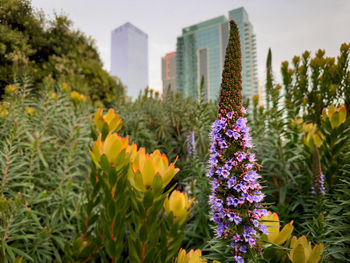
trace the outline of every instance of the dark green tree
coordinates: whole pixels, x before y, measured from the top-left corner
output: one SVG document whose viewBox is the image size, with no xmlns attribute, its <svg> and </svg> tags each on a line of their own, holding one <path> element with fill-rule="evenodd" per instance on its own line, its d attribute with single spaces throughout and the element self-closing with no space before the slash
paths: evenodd
<svg viewBox="0 0 350 263">
<path fill-rule="evenodd" d="M 32 6 L 30 0 L 1 0 L 0 6 L 0 96 L 4 93 L 4 89 L 6 85 L 17 82 L 24 75 L 30 78 L 33 85 L 33 89 L 37 92 L 45 81 L 52 78 L 60 82 L 68 82 L 73 89 L 89 96 L 92 101 L 100 104 L 109 105 L 119 97 L 124 96 L 124 89 L 122 85 L 119 81 L 112 77 L 105 71 L 94 42 L 91 38 L 85 36 L 82 32 L 72 29 L 72 22 L 64 15 L 56 15 L 53 20 L 46 20 L 44 13 L 35 10 Z"/>
</svg>

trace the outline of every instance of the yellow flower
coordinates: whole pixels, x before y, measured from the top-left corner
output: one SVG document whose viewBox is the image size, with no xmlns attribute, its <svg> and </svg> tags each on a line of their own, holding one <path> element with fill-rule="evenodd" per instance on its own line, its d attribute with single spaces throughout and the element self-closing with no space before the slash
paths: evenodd
<svg viewBox="0 0 350 263">
<path fill-rule="evenodd" d="M 29 107 L 25 109 L 25 113 L 29 116 L 31 117 L 35 116 L 36 112 L 34 108 L 30 107 Z"/>
<path fill-rule="evenodd" d="M 0 103 L 0 119 L 4 118 L 7 114 L 8 116 L 8 109 L 10 105 L 10 103 L 6 101 L 4 101 Z"/>
<path fill-rule="evenodd" d="M 334 129 L 338 127 L 343 123 L 346 121 L 346 117 L 347 113 L 346 107 L 343 105 L 336 109 L 334 105 L 331 105 L 328 110 L 324 109 L 323 112 L 323 118 L 324 120 L 328 118 L 330 122 L 332 129 Z"/>
<path fill-rule="evenodd" d="M 129 148 L 128 141 L 128 137 L 124 138 L 120 137 L 115 133 L 109 133 L 104 141 L 102 141 L 101 136 L 95 141 L 92 147 L 92 151 L 90 151 L 90 155 L 92 159 L 98 167 L 102 167 L 100 161 L 103 154 L 106 156 L 108 161 L 111 166 L 117 168 L 121 165 L 125 164 L 129 160 L 128 156 L 131 151 L 127 149 Z"/>
<path fill-rule="evenodd" d="M 320 261 L 323 251 L 324 247 L 323 243 L 315 245 L 313 249 L 312 250 L 311 243 L 312 242 L 308 242 L 306 237 L 304 236 L 303 236 L 298 239 L 294 236 L 291 241 L 290 247 L 291 249 L 290 253 L 288 255 L 290 259 L 293 263 L 316 263 Z"/>
<path fill-rule="evenodd" d="M 304 138 L 304 144 L 306 145 L 312 150 L 315 145 L 318 149 L 323 143 L 323 139 L 324 141 L 325 137 L 322 132 L 318 129 L 316 124 L 312 123 L 306 124 L 308 123 L 304 123 L 303 125 L 303 129 L 305 133 Z"/>
<path fill-rule="evenodd" d="M 280 223 L 278 215 L 275 213 L 268 212 L 268 214 L 260 219 L 267 227 L 267 229 L 269 233 L 267 235 L 263 234 L 261 240 L 265 241 L 279 245 L 281 245 L 289 239 L 293 230 L 293 221 L 284 226 L 284 227 L 280 232 Z"/>
<path fill-rule="evenodd" d="M 61 86 L 62 91 L 69 93 L 70 92 L 70 88 L 68 83 L 63 83 Z"/>
<path fill-rule="evenodd" d="M 187 193 L 181 193 L 180 191 L 174 190 L 169 197 L 165 199 L 164 206 L 166 214 L 168 215 L 172 212 L 176 220 L 179 220 L 180 224 L 181 224 L 186 220 L 189 213 L 189 209 L 195 198 L 190 199 L 189 201 L 188 198 Z"/>
<path fill-rule="evenodd" d="M 96 126 L 101 133 L 104 128 L 105 130 L 109 132 L 115 132 L 119 131 L 122 126 L 122 121 L 120 118 L 119 114 L 116 114 L 112 108 L 108 110 L 107 114 L 103 115 L 102 116 L 103 112 L 99 107 L 95 114 L 94 121 Z M 105 126 L 106 128 L 103 127 Z"/>
<path fill-rule="evenodd" d="M 86 101 L 86 96 L 83 96 L 85 95 L 78 93 L 80 92 L 73 91 L 70 96 L 73 102 L 76 104 L 82 103 Z"/>
<path fill-rule="evenodd" d="M 151 188 L 155 178 L 160 179 L 161 187 L 164 188 L 171 180 L 179 170 L 178 168 L 175 168 L 174 163 L 168 164 L 168 160 L 165 154 L 161 154 L 158 150 L 151 154 L 146 154 L 144 148 L 140 148 L 138 152 L 134 156 L 132 162 L 132 166 L 129 172 L 129 180 L 132 186 L 138 190 L 144 192 Z"/>
<path fill-rule="evenodd" d="M 50 99 L 54 100 L 55 101 L 56 101 L 58 97 L 57 93 L 53 92 L 52 91 L 49 95 Z"/>
<path fill-rule="evenodd" d="M 180 249 L 178 256 L 176 259 L 175 263 L 205 263 L 208 261 L 205 259 L 201 258 L 202 255 L 201 250 L 197 249 L 198 250 L 193 250 L 193 249 L 188 253 L 187 254 L 185 249 Z M 220 262 L 214 261 L 218 263 Z"/>
<path fill-rule="evenodd" d="M 16 94 L 18 90 L 18 86 L 14 84 L 10 84 L 12 85 L 7 85 L 5 88 L 5 93 L 10 95 L 14 95 Z"/>
</svg>

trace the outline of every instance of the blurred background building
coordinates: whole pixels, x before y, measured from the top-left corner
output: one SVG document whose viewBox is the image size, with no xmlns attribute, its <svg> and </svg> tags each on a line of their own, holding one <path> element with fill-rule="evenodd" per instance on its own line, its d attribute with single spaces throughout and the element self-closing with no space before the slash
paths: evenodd
<svg viewBox="0 0 350 263">
<path fill-rule="evenodd" d="M 127 95 L 135 99 L 137 98 L 141 90 L 144 90 L 148 85 L 148 35 L 130 23 L 126 23 L 112 31 L 111 40 L 111 74 L 120 78 L 123 84 L 127 86 Z"/>
<path fill-rule="evenodd" d="M 177 38 L 176 63 L 176 88 L 184 97 L 191 96 L 196 99 L 200 97 L 205 101 L 217 99 L 220 91 L 221 77 L 229 35 L 229 20 L 235 20 L 239 28 L 242 54 L 242 83 L 243 89 L 242 91 L 244 99 L 251 98 L 253 94 L 258 94 L 257 63 L 256 44 L 256 40 L 252 24 L 249 20 L 248 15 L 245 9 L 242 7 L 237 9 L 229 11 L 228 19 L 224 16 L 220 16 L 191 26 L 187 27 L 182 30 L 182 35 Z"/>
<path fill-rule="evenodd" d="M 163 95 L 165 95 L 169 88 L 172 92 L 177 93 L 176 80 L 176 52 L 170 52 L 165 55 L 162 59 L 161 63 L 163 64 L 161 65 L 162 71 L 162 75 L 163 91 Z"/>
</svg>

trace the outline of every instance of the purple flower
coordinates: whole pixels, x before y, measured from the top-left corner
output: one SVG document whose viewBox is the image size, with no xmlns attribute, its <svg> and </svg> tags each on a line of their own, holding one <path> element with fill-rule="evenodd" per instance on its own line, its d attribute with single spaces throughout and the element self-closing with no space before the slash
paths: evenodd
<svg viewBox="0 0 350 263">
<path fill-rule="evenodd" d="M 242 159 L 243 161 L 246 157 L 248 155 L 244 152 L 239 152 L 237 156 L 237 158 L 238 162 L 242 162 Z"/>
<path fill-rule="evenodd" d="M 242 218 L 236 215 L 234 215 L 233 220 L 237 226 L 242 220 Z"/>
<path fill-rule="evenodd" d="M 227 119 L 222 117 L 220 121 L 222 124 L 225 124 L 227 120 Z"/>
<path fill-rule="evenodd" d="M 230 177 L 230 178 L 227 182 L 228 188 L 231 189 L 234 185 L 234 184 L 236 181 L 236 177 Z"/>
<path fill-rule="evenodd" d="M 234 261 L 235 259 L 236 263 L 244 263 L 244 259 L 240 256 L 234 256 Z"/>
<path fill-rule="evenodd" d="M 214 171 L 214 168 L 213 168 L 209 171 L 208 176 L 209 178 L 213 177 L 215 169 Z"/>
<path fill-rule="evenodd" d="M 248 148 L 252 148 L 253 146 L 253 145 L 250 141 L 246 141 L 244 144 L 244 147 Z"/>
<path fill-rule="evenodd" d="M 224 149 L 228 147 L 225 141 L 219 141 L 219 145 L 221 149 Z"/>
<path fill-rule="evenodd" d="M 241 132 L 245 134 L 249 133 L 249 128 L 246 126 L 244 126 L 241 128 Z"/>
<path fill-rule="evenodd" d="M 230 174 L 230 172 L 228 170 L 224 169 L 223 169 L 221 173 L 221 175 L 225 178 L 227 178 Z"/>
<path fill-rule="evenodd" d="M 219 185 L 218 181 L 215 177 L 212 182 L 212 188 L 213 192 L 215 192 L 219 186 Z"/>
<path fill-rule="evenodd" d="M 260 191 L 261 187 L 258 181 L 260 177 L 256 171 L 255 155 L 248 150 L 254 146 L 251 144 L 250 130 L 247 126 L 247 119 L 243 117 L 236 118 L 233 112 L 229 112 L 225 115 L 213 123 L 211 132 L 212 144 L 210 150 L 211 154 L 209 162 L 210 169 L 208 175 L 212 180 L 212 194 L 209 199 L 212 206 L 212 219 L 217 225 L 217 234 L 221 237 L 230 240 L 233 251 L 233 255 L 236 262 L 243 263 L 245 254 L 248 253 L 248 246 L 253 250 L 257 250 L 256 239 L 256 234 L 266 232 L 266 226 L 262 227 L 258 220 L 267 212 L 259 203 L 263 200 L 264 194 Z M 241 107 L 241 112 L 245 112 L 245 108 Z M 243 234 L 239 234 L 242 228 L 244 229 Z M 231 150 L 223 150 L 228 148 L 229 146 Z M 229 226 L 230 231 L 226 231 Z"/>
<path fill-rule="evenodd" d="M 232 188 L 234 189 L 238 192 L 241 192 L 241 185 L 239 184 L 236 185 Z"/>
<path fill-rule="evenodd" d="M 255 156 L 255 154 L 254 153 L 250 153 L 249 156 L 248 160 L 250 161 L 248 162 L 255 162 L 256 161 Z"/>
<path fill-rule="evenodd" d="M 221 211 L 219 210 L 223 209 L 223 201 L 221 199 L 213 198 L 212 202 L 211 202 L 213 206 L 216 211 Z"/>
<path fill-rule="evenodd" d="M 229 197 L 225 200 L 227 201 L 227 205 L 229 206 L 234 204 L 234 202 L 235 198 L 231 197 Z"/>
<path fill-rule="evenodd" d="M 236 217 L 235 213 L 231 212 L 232 213 L 228 213 L 227 215 L 230 222 L 233 222 L 234 220 L 235 215 Z"/>
<path fill-rule="evenodd" d="M 217 233 L 219 236 L 223 236 L 222 235 L 225 231 L 226 230 L 224 225 L 220 223 L 219 224 L 217 229 Z"/>
<path fill-rule="evenodd" d="M 239 127 L 244 127 L 246 124 L 246 120 L 243 118 L 239 118 L 236 123 Z"/>
<path fill-rule="evenodd" d="M 236 141 L 240 136 L 240 134 L 236 132 L 233 132 L 233 136 Z"/>
<path fill-rule="evenodd" d="M 226 135 L 230 137 L 231 139 L 233 136 L 234 131 L 233 131 L 229 129 L 228 129 L 226 133 Z"/>
<path fill-rule="evenodd" d="M 254 164 L 253 163 L 249 163 L 244 166 L 248 169 L 253 169 L 254 168 Z"/>
<path fill-rule="evenodd" d="M 239 234 L 235 234 L 233 237 L 234 241 L 237 242 L 241 240 L 241 238 Z"/>
<path fill-rule="evenodd" d="M 259 229 L 262 233 L 267 235 L 269 233 L 265 224 L 261 224 L 259 228 Z"/>
<path fill-rule="evenodd" d="M 242 253 L 247 253 L 247 247 L 245 245 L 241 245 L 239 249 L 239 251 L 244 252 Z"/>
<path fill-rule="evenodd" d="M 195 156 L 196 155 L 196 151 L 195 136 L 194 131 L 190 131 L 190 132 L 187 138 L 186 143 L 187 141 L 187 146 L 188 154 L 190 158 Z"/>
</svg>

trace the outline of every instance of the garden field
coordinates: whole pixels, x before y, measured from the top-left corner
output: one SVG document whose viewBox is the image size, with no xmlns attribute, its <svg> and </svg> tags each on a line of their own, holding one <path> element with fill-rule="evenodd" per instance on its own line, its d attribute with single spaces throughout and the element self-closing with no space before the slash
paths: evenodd
<svg viewBox="0 0 350 263">
<path fill-rule="evenodd" d="M 220 95 L 217 101 L 194 100 L 168 91 L 164 96 L 147 87 L 134 102 L 126 96 L 126 87 L 102 68 L 102 63 L 93 41 L 81 32 L 73 30 L 69 18 L 58 15 L 50 22 L 33 9 L 29 1 L 6 0 L 0 4 L 0 262 L 122 262 L 141 263 L 260 262 L 291 262 L 295 263 L 350 262 L 350 118 L 348 112 L 350 105 L 350 43 L 341 44 L 338 57 L 327 57 L 325 49 L 312 53 L 307 51 L 280 65 L 280 78 L 273 74 L 271 49 L 267 54 L 265 88 L 266 95 L 261 105 L 258 94 L 249 99 L 242 96 L 241 51 L 237 24 L 230 21 L 230 34 L 222 77 Z"/>
</svg>

